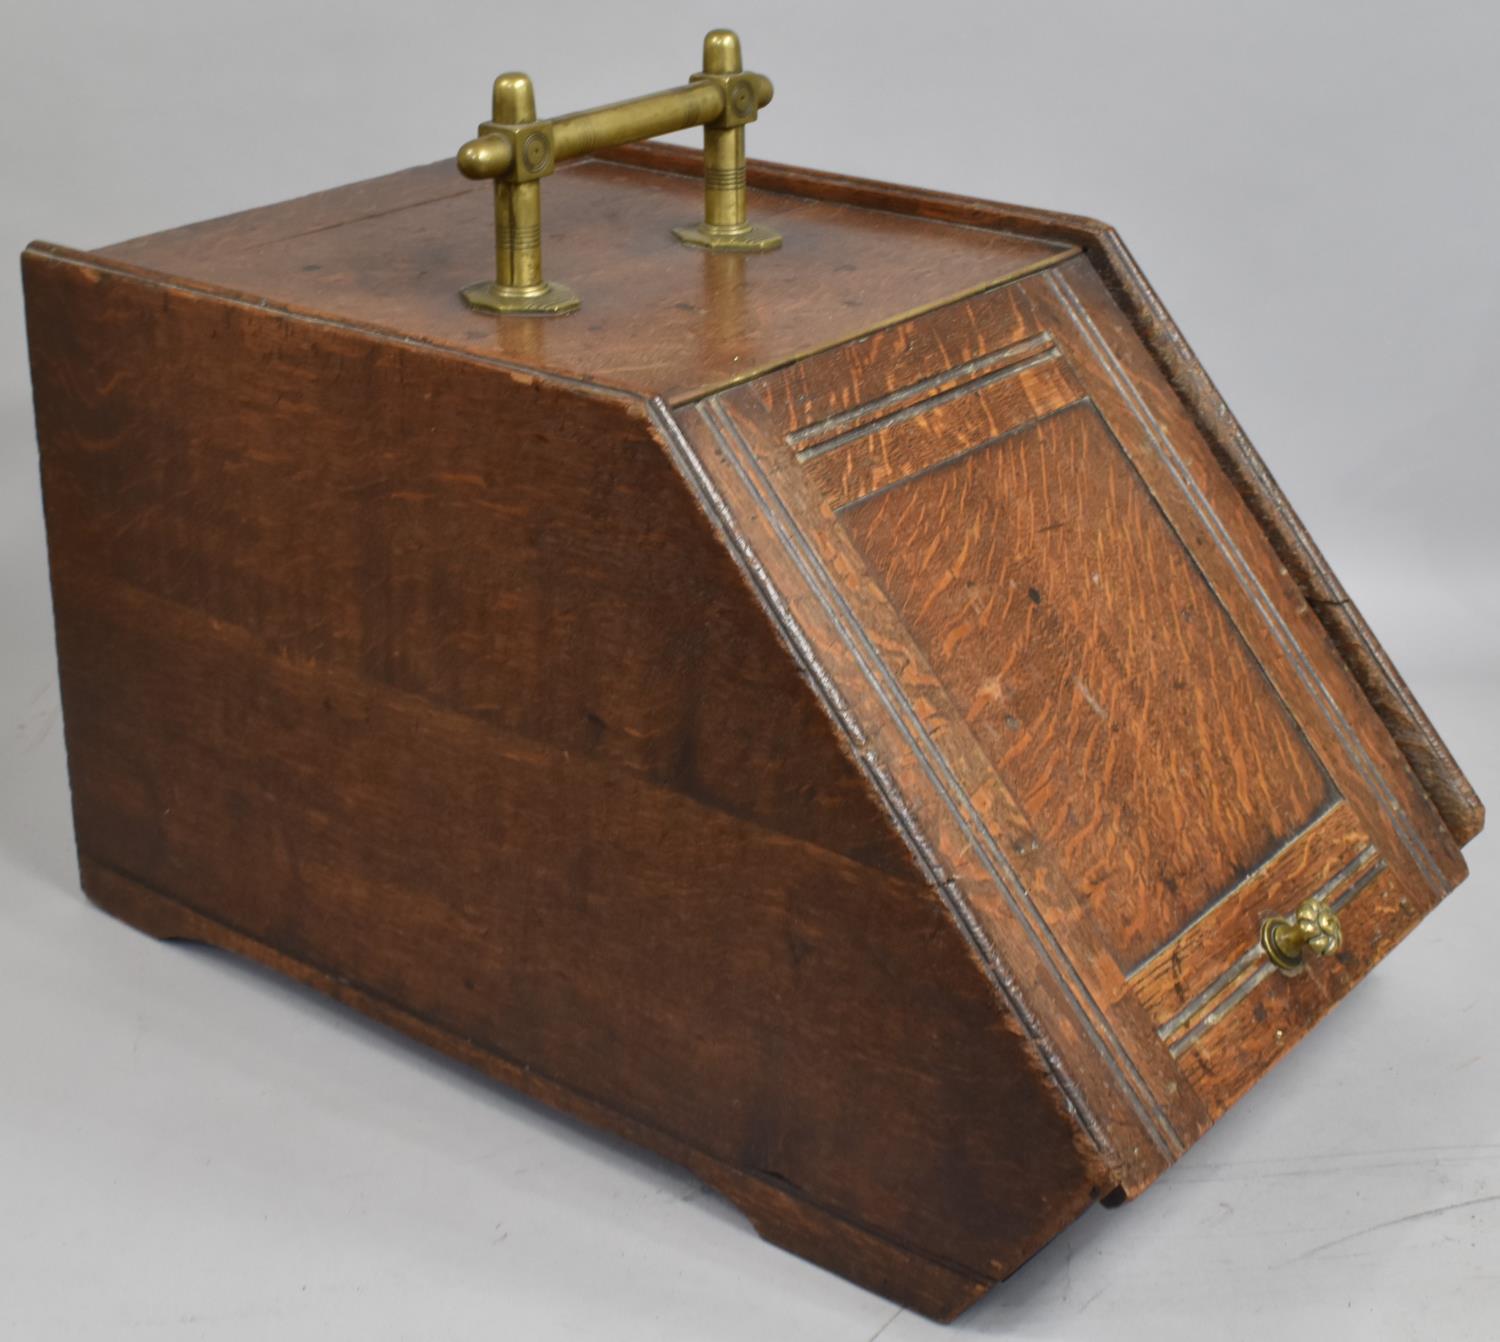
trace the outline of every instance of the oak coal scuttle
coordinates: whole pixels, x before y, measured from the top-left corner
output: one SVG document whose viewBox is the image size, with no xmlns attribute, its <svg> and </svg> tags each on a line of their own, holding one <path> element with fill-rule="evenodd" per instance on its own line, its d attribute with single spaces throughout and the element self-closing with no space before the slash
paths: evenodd
<svg viewBox="0 0 1500 1342">
<path fill-rule="evenodd" d="M 771 94 L 712 33 L 702 74 L 667 102 L 537 122 L 528 81 L 508 76 L 459 176 L 450 161 L 90 252 L 34 244 L 23 258 L 68 754 L 83 886 L 98 905 L 150 933 L 225 946 L 295 977 L 540 1099 L 681 1162 L 743 1209 L 765 1237 L 918 1310 L 951 1318 L 1092 1204 L 1147 1187 L 1465 875 L 1460 848 L 1483 824 L 1479 802 L 1114 233 L 1087 219 L 754 162 L 743 175 L 744 128 Z M 693 151 L 615 141 L 701 123 L 708 159 Z"/>
</svg>

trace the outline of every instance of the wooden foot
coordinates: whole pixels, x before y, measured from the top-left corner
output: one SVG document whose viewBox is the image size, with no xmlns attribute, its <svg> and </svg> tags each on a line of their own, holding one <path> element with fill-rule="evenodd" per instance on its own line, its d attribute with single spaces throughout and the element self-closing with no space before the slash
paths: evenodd
<svg viewBox="0 0 1500 1342">
<path fill-rule="evenodd" d="M 84 892 L 101 909 L 155 938 L 205 943 L 246 956 L 310 985 L 495 1078 L 587 1122 L 619 1134 L 685 1166 L 741 1210 L 764 1239 L 927 1317 L 948 1322 L 978 1300 L 996 1282 L 957 1266 L 936 1260 L 823 1210 L 766 1177 L 728 1165 L 660 1130 L 641 1124 L 450 1033 L 317 968 L 307 965 L 84 856 L 80 861 Z"/>
<path fill-rule="evenodd" d="M 112 916 L 157 939 L 169 941 L 216 941 L 214 937 L 204 935 L 204 920 L 181 904 L 163 897 L 152 890 L 80 854 L 80 873 L 83 890 L 91 902 Z"/>
<path fill-rule="evenodd" d="M 720 1167 L 719 1174 L 697 1171 L 743 1212 L 763 1239 L 905 1307 L 940 1322 L 951 1321 L 981 1298 L 996 1282 L 962 1268 L 930 1258 L 822 1210 L 764 1180 Z"/>
</svg>

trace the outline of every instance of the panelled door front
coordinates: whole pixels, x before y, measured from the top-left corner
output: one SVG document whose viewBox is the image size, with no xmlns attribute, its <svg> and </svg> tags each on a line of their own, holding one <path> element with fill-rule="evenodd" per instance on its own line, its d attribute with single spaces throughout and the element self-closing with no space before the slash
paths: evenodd
<svg viewBox="0 0 1500 1342">
<path fill-rule="evenodd" d="M 737 522 L 736 540 L 871 771 L 1023 1016 L 1056 1055 L 1087 1122 L 1131 1121 L 1167 1159 L 1178 1152 L 1368 969 L 1463 873 L 1456 847 L 1186 412 L 1083 256 L 728 390 L 679 412 L 680 445 L 708 500 Z M 1280 973 L 1260 948 L 1260 925 L 1313 895 L 1334 908 L 1346 931 L 1341 953 L 1295 977 Z"/>
</svg>

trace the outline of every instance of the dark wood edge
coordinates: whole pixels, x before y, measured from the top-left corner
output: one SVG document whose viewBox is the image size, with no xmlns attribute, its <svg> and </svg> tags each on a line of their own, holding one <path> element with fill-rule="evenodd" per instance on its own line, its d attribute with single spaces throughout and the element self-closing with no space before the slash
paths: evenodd
<svg viewBox="0 0 1500 1342">
<path fill-rule="evenodd" d="M 1484 808 L 1467 779 L 1340 582 L 1113 227 L 1092 218 L 998 203 L 791 166 L 751 160 L 746 177 L 752 187 L 1072 244 L 1082 248 L 1178 395 L 1320 621 L 1354 679 L 1390 733 L 1446 825 L 1461 846 L 1483 828 Z M 666 172 L 692 176 L 701 172 L 701 152 L 686 147 L 649 142 L 600 153 L 596 157 Z"/>
<path fill-rule="evenodd" d="M 32 241 L 21 253 L 23 280 L 32 267 L 50 264 L 78 267 L 92 277 L 109 276 L 281 316 L 437 354 L 461 361 L 493 368 L 519 382 L 552 385 L 599 399 L 625 404 L 640 418 L 646 418 L 647 398 L 634 391 L 555 372 L 421 338 L 375 324 L 339 319 L 298 305 L 275 302 L 230 287 L 184 278 L 167 272 L 41 240 Z"/>
<path fill-rule="evenodd" d="M 773 1178 L 727 1164 L 671 1134 L 472 1042 L 316 966 L 294 958 L 80 852 L 80 875 L 87 898 L 102 910 L 156 939 L 196 942 L 228 951 L 273 969 L 582 1122 L 617 1135 L 682 1166 L 739 1208 L 762 1238 L 941 1322 L 953 1319 L 999 1280 L 927 1254 L 818 1205 Z M 1042 1245 L 1026 1245 L 1002 1275 L 1007 1275 Z"/>
</svg>

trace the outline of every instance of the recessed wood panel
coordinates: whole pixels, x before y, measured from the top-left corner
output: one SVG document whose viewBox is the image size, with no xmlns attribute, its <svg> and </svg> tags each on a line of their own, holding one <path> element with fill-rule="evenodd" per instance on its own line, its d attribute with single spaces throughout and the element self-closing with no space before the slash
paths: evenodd
<svg viewBox="0 0 1500 1342">
<path fill-rule="evenodd" d="M 934 378 L 925 379 L 845 415 L 840 415 L 788 438 L 800 462 L 830 505 L 839 508 L 893 485 L 952 454 L 952 443 L 979 443 L 1003 433 L 1015 425 L 1053 412 L 1081 399 L 1082 393 L 1066 362 L 1044 335 L 1020 342 Z"/>
<path fill-rule="evenodd" d="M 1145 959 L 1304 826 L 1328 802 L 1328 778 L 1096 410 L 1080 403 L 962 452 L 891 488 L 841 509 L 838 516 L 929 662 L 1108 937 L 1123 967 Z"/>
</svg>

